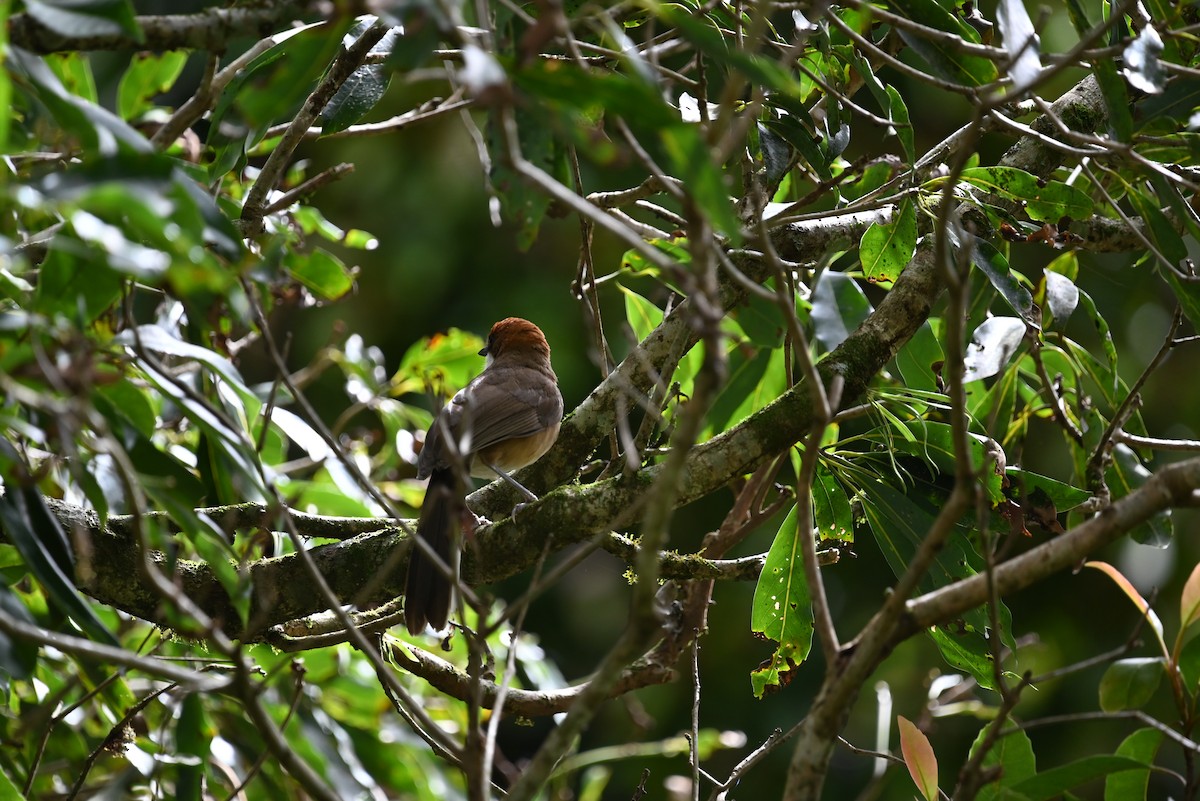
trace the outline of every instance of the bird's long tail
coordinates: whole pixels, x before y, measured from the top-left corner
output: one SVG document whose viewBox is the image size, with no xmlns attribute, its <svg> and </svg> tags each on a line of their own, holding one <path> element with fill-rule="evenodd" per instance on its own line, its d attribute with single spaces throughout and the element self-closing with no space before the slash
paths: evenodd
<svg viewBox="0 0 1200 801">
<path fill-rule="evenodd" d="M 428 625 L 438 631 L 446 626 L 451 604 L 453 584 L 431 560 L 414 544 L 409 560 L 406 584 L 405 605 L 406 626 L 410 634 L 419 634 Z M 417 536 L 429 544 L 443 562 L 450 566 L 451 546 L 455 539 L 454 527 L 460 524 L 463 502 L 454 469 L 436 469 L 431 474 L 416 530 Z"/>
</svg>

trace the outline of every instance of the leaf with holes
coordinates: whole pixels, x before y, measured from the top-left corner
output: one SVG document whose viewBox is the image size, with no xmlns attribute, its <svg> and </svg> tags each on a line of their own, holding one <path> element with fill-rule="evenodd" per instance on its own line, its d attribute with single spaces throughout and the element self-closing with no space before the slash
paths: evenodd
<svg viewBox="0 0 1200 801">
<path fill-rule="evenodd" d="M 755 696 L 761 698 L 768 688 L 786 684 L 795 668 L 805 660 L 811 648 L 813 629 L 811 599 L 803 562 L 800 537 L 813 537 L 813 531 L 798 531 L 798 511 L 793 507 L 781 526 L 773 541 L 755 590 L 752 609 L 752 631 L 778 644 L 773 654 L 750 675 Z"/>
</svg>

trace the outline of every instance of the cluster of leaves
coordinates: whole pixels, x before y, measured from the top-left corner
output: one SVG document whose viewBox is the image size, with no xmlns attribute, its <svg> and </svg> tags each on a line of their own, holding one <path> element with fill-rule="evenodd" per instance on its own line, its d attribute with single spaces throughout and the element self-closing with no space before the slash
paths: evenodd
<svg viewBox="0 0 1200 801">
<path fill-rule="evenodd" d="M 341 230 L 295 193 L 309 177 L 290 157 L 311 123 L 323 135 L 351 132 L 385 95 L 392 77 L 432 62 L 448 44 L 463 64 L 451 79 L 494 115 L 480 139 L 492 152 L 491 188 L 528 247 L 553 209 L 588 193 L 574 178 L 636 162 L 645 180 L 610 220 L 630 247 L 618 270 L 623 318 L 641 341 L 665 319 L 658 296 L 698 294 L 700 266 L 749 252 L 770 254 L 784 233 L 813 219 L 872 215 L 815 252 L 773 254 L 779 268 L 722 319 L 718 338 L 729 378 L 710 401 L 698 438 L 704 442 L 746 423 L 845 342 L 915 257 L 937 239 L 964 264 L 967 305 L 925 319 L 869 388 L 864 414 L 826 427 L 807 497 L 817 537 L 833 548 L 863 547 L 866 532 L 900 577 L 933 526 L 958 470 L 951 415 L 964 413 L 986 508 L 958 526 L 916 589 L 928 592 L 984 572 L 1002 549 L 1080 521 L 1095 498 L 1119 499 L 1149 479 L 1148 456 L 1114 440 L 1116 433 L 1148 434 L 1120 368 L 1108 321 L 1081 282 L 1077 225 L 1136 218 L 1146 254 L 1133 269 L 1152 265 L 1193 325 L 1200 324 L 1200 293 L 1186 257 L 1200 224 L 1187 197 L 1195 166 L 1196 47 L 1186 10 L 1161 1 L 1118 14 L 1066 4 L 1081 41 L 1121 48 L 1123 71 L 1101 54 L 1091 60 L 1106 106 L 1107 138 L 1085 134 L 1068 143 L 1092 166 L 1032 168 L 985 164 L 972 152 L 923 158 L 895 51 L 910 52 L 933 85 L 963 95 L 1026 134 L 1003 104 L 1045 84 L 1038 38 L 1021 2 L 1000 3 L 1001 48 L 991 47 L 988 21 L 945 3 L 892 0 L 876 9 L 850 2 L 811 22 L 797 11 L 684 2 L 641 4 L 611 12 L 582 6 L 560 21 L 498 3 L 479 24 L 503 44 L 488 52 L 449 4 L 406 4 L 400 17 L 321 20 L 272 35 L 220 72 L 214 56 L 205 77 L 212 107 L 175 133 L 183 109 L 159 105 L 191 58 L 177 51 L 132 56 L 107 106 L 84 53 L 38 56 L 0 41 L 0 152 L 8 153 L 0 269 L 0 465 L 3 574 L 0 608 L 9 619 L 160 657 L 192 656 L 194 650 L 77 594 L 87 571 L 42 496 L 88 506 L 101 517 L 163 511 L 171 524 L 142 527 L 145 551 L 170 554 L 159 569 L 172 581 L 200 562 L 215 573 L 246 628 L 255 591 L 248 565 L 296 546 L 285 537 L 229 536 L 203 508 L 251 501 L 355 518 L 383 515 L 385 497 L 416 506 L 421 490 L 410 480 L 415 440 L 430 417 L 410 396 L 453 392 L 479 367 L 476 338 L 458 331 L 414 345 L 390 377 L 380 353 L 355 336 L 325 350 L 310 371 L 340 370 L 350 408 L 328 429 L 303 416 L 295 381 L 246 382 L 237 359 L 280 306 L 339 301 L 352 289 L 356 270 L 336 254 L 375 247 L 369 233 Z M 67 652 L 33 648 L 6 629 L 0 653 L 11 709 L 3 736 L 16 744 L 48 720 L 47 738 L 0 756 L 1 772 L 31 796 L 56 789 L 63 779 L 38 770 L 47 749 L 97 783 L 169 785 L 179 798 L 228 781 L 222 770 L 256 777 L 255 798 L 286 793 L 288 771 L 259 757 L 248 702 L 104 673 Z M 293 661 L 262 649 L 232 649 L 221 658 L 264 671 L 253 692 L 289 730 L 289 745 L 346 798 L 376 785 L 433 799 L 458 781 L 422 752 L 420 761 L 385 759 L 374 743 L 415 739 L 383 714 L 370 665 L 347 649 L 316 650 L 300 676 Z M 757 695 L 788 681 L 812 649 L 812 590 L 805 577 L 799 507 L 778 526 L 755 595 L 751 627 L 779 646 L 751 678 Z M 997 655 L 1016 652 L 1010 613 L 999 603 L 928 631 L 948 665 L 988 689 L 1003 690 Z M 1181 639 L 1159 659 L 1115 663 L 1100 688 L 1102 710 L 1134 708 L 1168 675 L 1188 731 L 1197 683 L 1193 651 Z M 1088 770 L 1035 772 L 1027 739 L 989 752 L 1014 797 L 1047 797 L 1096 775 L 1138 767 L 1142 790 L 1159 743 L 1139 730 L 1121 760 Z M 63 37 L 143 34 L 128 2 L 27 0 L 25 14 Z M 1059 425 L 1074 472 L 1048 478 L 1017 466 L 1037 421 Z M 665 444 L 706 367 L 699 348 L 668 367 L 676 384 L 651 446 Z M 164 591 L 161 623 L 188 637 L 215 638 L 220 626 L 194 617 L 182 595 Z M 529 686 L 552 689 L 562 682 L 535 648 L 518 659 Z M 1130 532 L 1136 541 L 1166 547 L 1173 534 L 1166 512 Z M 362 60 L 315 110 L 311 101 L 361 42 Z M 1012 267 L 1036 243 L 1066 250 L 1042 270 Z M 133 769 L 91 767 L 118 734 Z M 970 334 L 960 377 L 941 369 L 963 345 L 948 337 L 961 323 Z M 467 727 L 465 706 L 430 700 L 447 726 Z M 561 26 L 590 50 L 546 54 Z M 927 757 L 910 757 L 923 792 L 937 791 Z M 946 208 L 971 205 L 977 229 L 951 226 Z M 956 410 L 945 390 L 955 380 L 966 385 L 966 409 Z M 1179 637 L 1197 619 L 1189 583 Z M 502 662 L 508 651 L 499 629 L 487 644 Z M 63 726 L 86 703 L 86 725 Z M 916 735 L 901 726 L 906 756 Z M 371 430 L 349 428 L 367 412 Z"/>
</svg>

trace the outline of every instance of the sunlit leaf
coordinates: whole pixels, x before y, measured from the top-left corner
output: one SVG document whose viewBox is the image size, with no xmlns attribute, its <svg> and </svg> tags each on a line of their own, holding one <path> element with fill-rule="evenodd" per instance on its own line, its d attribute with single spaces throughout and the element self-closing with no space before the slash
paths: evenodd
<svg viewBox="0 0 1200 801">
<path fill-rule="evenodd" d="M 915 251 L 917 232 L 916 214 L 913 203 L 907 197 L 900 205 L 893 220 L 889 224 L 872 223 L 862 237 L 860 243 L 860 256 L 864 277 L 871 282 L 887 282 L 894 281 L 911 260 Z"/>
<path fill-rule="evenodd" d="M 1009 317 L 993 317 L 986 320 L 973 332 L 971 341 L 968 345 L 964 359 L 965 370 L 963 379 L 964 383 L 990 377 L 1000 372 L 1020 347 L 1024 339 L 1027 328 L 1026 323 L 1021 319 Z"/>
<path fill-rule="evenodd" d="M 1013 82 L 1012 91 L 1017 94 L 1032 84 L 1039 76 L 1041 71 L 1040 52 L 1040 41 L 1026 9 L 1023 0 L 1000 0 L 996 11 L 1005 50 L 1008 55 L 1008 70 Z"/>
</svg>

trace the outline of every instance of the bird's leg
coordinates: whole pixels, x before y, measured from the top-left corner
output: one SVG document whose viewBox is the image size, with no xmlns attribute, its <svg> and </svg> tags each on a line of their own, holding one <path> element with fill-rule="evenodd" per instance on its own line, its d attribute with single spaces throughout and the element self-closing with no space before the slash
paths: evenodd
<svg viewBox="0 0 1200 801">
<path fill-rule="evenodd" d="M 493 464 L 485 462 L 483 463 L 497 475 L 514 487 L 527 498 L 529 502 L 536 502 L 539 498 L 514 478 L 510 474 Z M 513 509 L 512 515 L 514 519 L 520 510 L 527 505 L 523 502 L 517 504 Z"/>
</svg>

